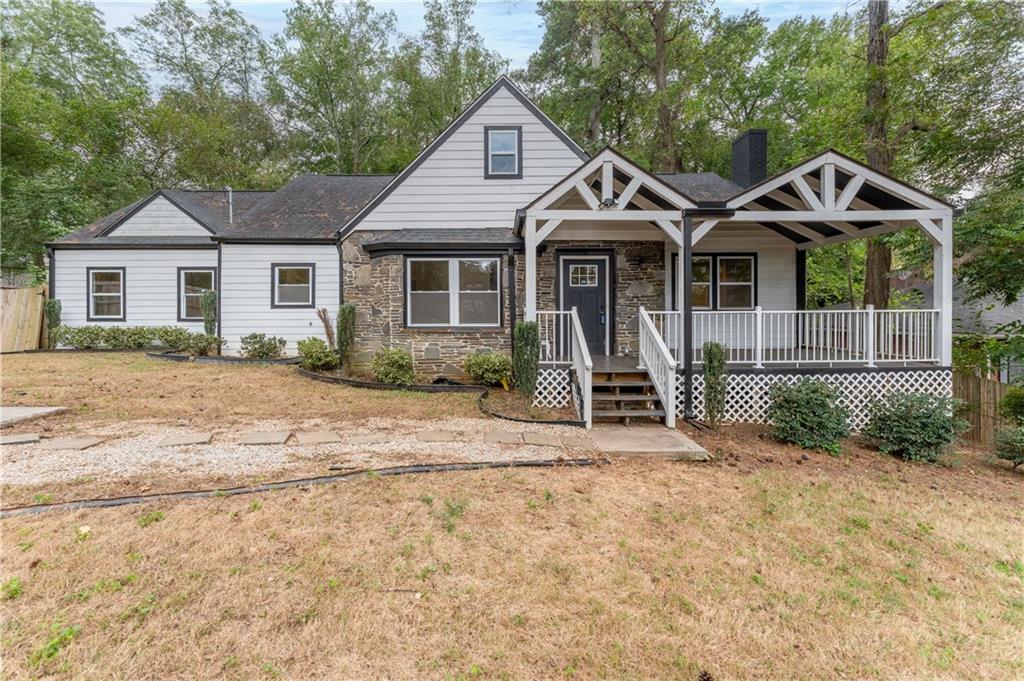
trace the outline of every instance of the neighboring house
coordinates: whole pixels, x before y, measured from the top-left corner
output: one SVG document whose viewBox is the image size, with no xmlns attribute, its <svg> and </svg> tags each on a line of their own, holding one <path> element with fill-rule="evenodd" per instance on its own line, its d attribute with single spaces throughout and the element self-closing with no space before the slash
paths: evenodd
<svg viewBox="0 0 1024 681">
<path fill-rule="evenodd" d="M 503 76 L 397 176 L 300 176 L 274 192 L 161 191 L 51 245 L 51 290 L 63 303 L 65 324 L 182 324 L 198 330 L 197 293 L 211 285 L 219 291 L 218 327 L 228 353 L 237 353 L 241 336 L 256 331 L 285 337 L 292 352 L 299 339 L 323 334 L 314 309 L 352 302 L 356 308 L 355 364 L 366 367 L 376 348 L 400 345 L 411 350 L 421 379 L 461 374 L 465 355 L 486 350 L 511 351 L 514 320 L 536 320 L 542 337 L 537 404 L 573 404 L 588 425 L 594 416 L 655 415 L 672 425 L 677 415 L 701 414 L 700 350 L 705 340 L 724 343 L 734 372 L 727 417 L 739 420 L 763 420 L 765 385 L 809 372 L 846 386 L 844 402 L 861 402 L 865 392 L 903 387 L 948 392 L 951 324 L 952 210 L 948 204 L 829 149 L 772 179 L 766 177 L 766 132 L 751 130 L 735 142 L 731 182 L 711 173 L 652 174 L 609 147 L 590 157 Z M 934 244 L 938 287 L 933 310 L 804 312 L 804 267 L 807 248 L 909 228 L 922 228 Z"/>
</svg>

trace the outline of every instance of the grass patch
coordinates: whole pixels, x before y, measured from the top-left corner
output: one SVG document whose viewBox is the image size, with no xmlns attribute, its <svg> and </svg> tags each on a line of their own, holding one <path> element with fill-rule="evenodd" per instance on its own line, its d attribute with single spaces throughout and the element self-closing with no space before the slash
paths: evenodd
<svg viewBox="0 0 1024 681">
<path fill-rule="evenodd" d="M 162 511 L 150 511 L 139 517 L 138 522 L 139 526 L 143 528 L 160 521 L 165 518 L 165 513 Z"/>
</svg>

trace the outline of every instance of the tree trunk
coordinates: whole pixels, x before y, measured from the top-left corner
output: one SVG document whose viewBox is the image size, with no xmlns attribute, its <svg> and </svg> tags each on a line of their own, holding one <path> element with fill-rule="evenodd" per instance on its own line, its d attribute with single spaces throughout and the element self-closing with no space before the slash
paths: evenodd
<svg viewBox="0 0 1024 681">
<path fill-rule="evenodd" d="M 672 173 L 677 171 L 675 135 L 673 117 L 668 98 L 667 49 L 668 45 L 667 24 L 671 3 L 667 0 L 663 0 L 653 12 L 652 16 L 655 35 L 655 94 L 657 103 L 658 129 L 657 138 L 659 142 L 656 152 L 658 171 Z"/>
<path fill-rule="evenodd" d="M 890 175 L 893 159 L 893 151 L 888 140 L 888 85 L 886 69 L 889 44 L 888 0 L 870 0 L 868 7 L 868 28 L 867 59 L 868 77 L 866 110 L 866 153 L 868 166 L 877 171 Z M 864 304 L 882 308 L 888 308 L 890 292 L 889 276 L 892 265 L 892 255 L 890 247 L 877 238 L 868 239 L 865 271 Z"/>
<path fill-rule="evenodd" d="M 591 67 L 595 81 L 595 88 L 594 99 L 588 115 L 588 142 L 591 149 L 596 148 L 601 138 L 601 122 L 600 117 L 603 106 L 603 95 L 600 91 L 598 84 L 602 62 L 602 52 L 600 42 L 601 33 L 599 25 L 595 22 L 591 29 Z"/>
</svg>

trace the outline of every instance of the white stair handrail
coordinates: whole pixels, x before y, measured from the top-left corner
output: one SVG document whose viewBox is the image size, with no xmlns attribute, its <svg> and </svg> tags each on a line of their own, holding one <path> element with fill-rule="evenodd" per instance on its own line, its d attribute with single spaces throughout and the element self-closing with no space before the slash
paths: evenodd
<svg viewBox="0 0 1024 681">
<path fill-rule="evenodd" d="M 583 411 L 581 415 L 587 429 L 592 429 L 592 381 L 593 363 L 578 315 L 576 307 L 572 307 L 570 313 L 571 337 L 570 341 L 571 349 L 571 361 L 580 383 L 581 399 Z"/>
<path fill-rule="evenodd" d="M 649 373 L 665 412 L 665 426 L 675 428 L 676 364 L 665 342 L 645 308 L 641 306 L 639 310 L 639 330 L 640 334 L 639 351 L 641 365 Z"/>
</svg>

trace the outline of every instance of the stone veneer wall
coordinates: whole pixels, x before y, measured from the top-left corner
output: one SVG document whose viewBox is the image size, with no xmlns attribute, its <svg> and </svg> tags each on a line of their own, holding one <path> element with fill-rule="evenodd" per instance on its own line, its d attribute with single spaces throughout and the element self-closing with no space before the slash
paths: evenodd
<svg viewBox="0 0 1024 681">
<path fill-rule="evenodd" d="M 500 328 L 440 329 L 409 328 L 405 326 L 405 308 L 403 284 L 405 258 L 400 255 L 389 255 L 370 259 L 362 247 L 363 243 L 381 235 L 381 231 L 358 231 L 348 236 L 342 243 L 344 287 L 344 301 L 356 306 L 355 334 L 353 356 L 355 369 L 368 369 L 374 352 L 381 347 L 403 347 L 411 351 L 418 380 L 430 381 L 439 376 L 464 378 L 463 361 L 466 355 L 493 350 L 511 354 L 511 336 L 509 318 L 509 299 L 507 287 L 507 256 L 502 256 L 501 269 L 503 316 L 504 326 Z"/>
<path fill-rule="evenodd" d="M 659 241 L 587 241 L 545 241 L 546 249 L 537 256 L 538 283 L 537 294 L 537 311 L 558 310 L 555 287 L 556 253 L 568 255 L 573 251 L 599 250 L 612 250 L 615 256 L 610 275 L 615 277 L 615 337 L 612 350 L 617 355 L 636 354 L 639 340 L 638 314 L 640 305 L 652 311 L 665 309 L 664 289 L 665 285 L 664 242 Z M 522 319 L 525 302 L 525 259 L 520 253 L 516 261 L 518 319 Z"/>
</svg>

